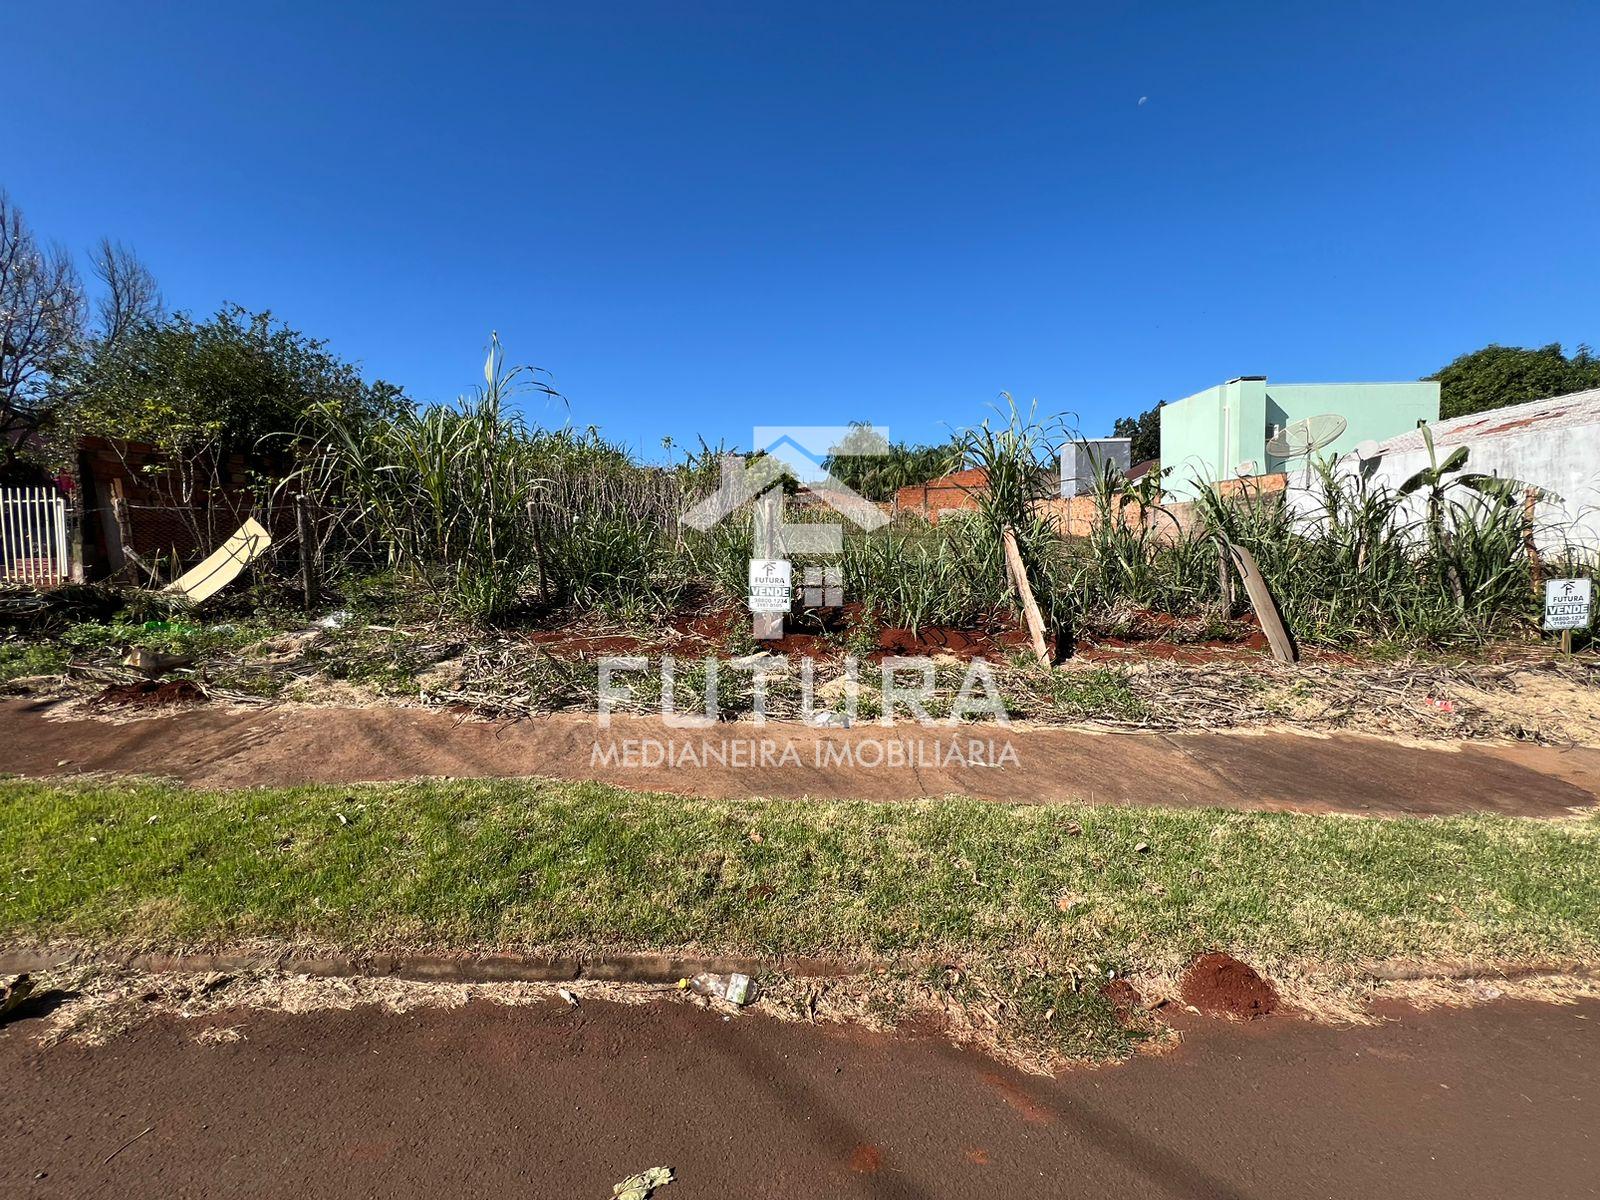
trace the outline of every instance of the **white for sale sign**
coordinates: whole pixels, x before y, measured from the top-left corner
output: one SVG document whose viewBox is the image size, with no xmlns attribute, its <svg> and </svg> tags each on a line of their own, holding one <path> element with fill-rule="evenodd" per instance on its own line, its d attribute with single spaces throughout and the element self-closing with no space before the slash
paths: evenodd
<svg viewBox="0 0 1600 1200">
<path fill-rule="evenodd" d="M 786 613 L 790 611 L 792 598 L 790 561 L 780 559 L 751 559 L 749 563 L 749 592 L 748 605 L 751 613 Z"/>
<path fill-rule="evenodd" d="M 1548 631 L 1586 628 L 1591 622 L 1591 580 L 1587 578 L 1575 579 L 1548 579 L 1545 584 L 1545 606 L 1544 629 Z"/>
</svg>

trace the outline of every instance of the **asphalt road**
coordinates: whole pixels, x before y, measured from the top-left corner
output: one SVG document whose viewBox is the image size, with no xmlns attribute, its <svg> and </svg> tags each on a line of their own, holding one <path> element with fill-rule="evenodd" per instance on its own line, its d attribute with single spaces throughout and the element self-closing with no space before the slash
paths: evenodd
<svg viewBox="0 0 1600 1200">
<path fill-rule="evenodd" d="M 517 1197 L 603 1200 L 621 1178 L 655 1164 L 674 1167 L 679 1181 L 657 1193 L 664 1200 L 782 1197 L 1361 1197 L 1366 1198 L 1583 1197 L 1600 1191 L 1600 1002 L 1569 1006 L 1512 1004 L 1399 1016 L 1379 1028 L 1335 1029 L 1277 1016 L 1249 1025 L 1201 1022 L 1172 1053 L 1041 1081 L 934 1040 L 788 1025 L 750 1014 L 730 1020 L 677 1003 L 627 1007 L 591 1001 L 510 1009 L 486 1003 L 400 1015 L 370 1009 L 303 1015 L 244 1013 L 207 1017 L 204 1025 L 238 1026 L 244 1040 L 203 1045 L 194 1039 L 203 1022 L 161 1018 L 101 1047 L 37 1046 L 38 1018 L 0 1028 L 0 1193 L 9 1197 Z"/>
</svg>

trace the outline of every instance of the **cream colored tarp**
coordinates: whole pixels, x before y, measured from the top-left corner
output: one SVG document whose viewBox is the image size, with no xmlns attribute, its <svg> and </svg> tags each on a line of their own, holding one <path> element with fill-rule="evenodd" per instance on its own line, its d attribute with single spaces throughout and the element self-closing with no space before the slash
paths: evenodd
<svg viewBox="0 0 1600 1200">
<path fill-rule="evenodd" d="M 197 566 L 163 590 L 180 596 L 195 604 L 206 600 L 238 577 L 244 567 L 271 544 L 271 535 L 252 517 L 217 550 Z"/>
</svg>

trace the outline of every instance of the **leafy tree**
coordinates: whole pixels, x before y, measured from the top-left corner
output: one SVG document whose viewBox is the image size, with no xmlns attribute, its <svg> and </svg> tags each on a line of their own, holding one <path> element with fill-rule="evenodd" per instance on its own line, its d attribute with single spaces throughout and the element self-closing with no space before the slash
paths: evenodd
<svg viewBox="0 0 1600 1200">
<path fill-rule="evenodd" d="M 332 408 L 355 422 L 394 414 L 404 405 L 401 389 L 383 382 L 365 383 L 357 367 L 333 355 L 324 343 L 273 320 L 271 312 L 251 313 L 236 304 L 201 322 L 181 313 L 165 321 L 143 320 L 126 329 L 118 338 L 99 341 L 78 366 L 70 383 L 62 424 L 73 433 L 146 443 L 177 459 L 257 450 L 270 436 L 297 433 L 313 414 Z"/>
<path fill-rule="evenodd" d="M 1593 388 L 1600 387 L 1600 362 L 1586 345 L 1580 345 L 1575 354 L 1568 358 L 1559 342 L 1536 349 L 1491 345 L 1457 358 L 1439 372 L 1427 378 L 1441 382 L 1441 418 L 1461 416 Z"/>
<path fill-rule="evenodd" d="M 851 422 L 850 431 L 830 452 L 823 464 L 830 475 L 867 498 L 876 501 L 890 501 L 900 488 L 933 480 L 960 469 L 963 459 L 963 446 L 957 439 L 941 444 L 915 445 L 902 442 L 890 443 L 867 422 Z"/>
<path fill-rule="evenodd" d="M 128 462 L 130 444 L 146 444 L 159 454 L 139 470 L 159 479 L 175 514 L 187 525 L 197 546 L 210 546 L 237 521 L 242 498 L 261 505 L 273 487 L 292 473 L 291 450 L 315 442 L 334 419 L 356 430 L 405 409 L 402 391 L 384 382 L 364 383 L 358 369 L 329 352 L 325 344 L 273 320 L 271 314 L 229 305 L 204 322 L 180 313 L 166 320 L 134 320 L 115 337 L 95 340 L 60 384 L 61 399 L 52 433 L 60 454 L 83 436 L 103 436 Z M 248 493 L 234 491 L 227 456 L 236 453 L 250 454 Z"/>
<path fill-rule="evenodd" d="M 1159 412 L 1166 402 L 1162 401 L 1135 417 L 1123 417 L 1115 420 L 1111 436 L 1131 438 L 1131 462 L 1135 464 L 1160 457 L 1160 425 Z"/>
</svg>

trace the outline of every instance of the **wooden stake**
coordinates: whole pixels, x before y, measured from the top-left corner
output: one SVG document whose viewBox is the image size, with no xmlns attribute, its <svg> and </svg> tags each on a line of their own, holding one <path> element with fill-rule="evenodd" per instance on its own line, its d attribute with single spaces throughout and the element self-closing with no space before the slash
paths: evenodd
<svg viewBox="0 0 1600 1200">
<path fill-rule="evenodd" d="M 1566 629 L 1561 632 L 1560 645 L 1561 652 L 1570 659 L 1573 652 L 1573 631 L 1570 629 Z"/>
<path fill-rule="evenodd" d="M 1045 637 L 1044 623 L 1032 591 L 1014 532 L 1009 525 L 1002 529 L 1005 559 L 1012 584 L 1018 594 L 1034 652 L 1041 663 L 1047 667 L 1052 665 Z"/>
<path fill-rule="evenodd" d="M 1298 662 L 1298 648 L 1289 631 L 1276 601 L 1255 560 L 1248 550 L 1223 539 L 1223 543 L 1244 585 L 1245 590 L 1275 657 L 1280 663 L 1291 664 Z"/>
<path fill-rule="evenodd" d="M 107 547 L 113 572 L 120 571 L 127 563 L 128 554 L 132 549 L 133 538 L 130 518 L 123 483 L 120 478 L 113 477 L 109 481 L 110 504 L 116 543 Z"/>
</svg>

